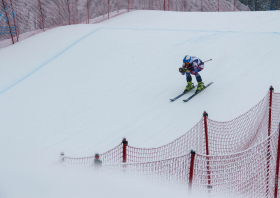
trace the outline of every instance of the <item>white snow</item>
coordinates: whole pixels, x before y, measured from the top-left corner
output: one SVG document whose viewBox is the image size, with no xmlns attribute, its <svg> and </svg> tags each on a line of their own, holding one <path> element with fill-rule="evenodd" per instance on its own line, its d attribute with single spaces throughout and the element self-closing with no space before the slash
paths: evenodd
<svg viewBox="0 0 280 198">
<path fill-rule="evenodd" d="M 0 127 L 1 131 L 0 136 L 0 197 L 80 197 L 121 197 L 125 194 L 136 197 L 171 197 L 172 191 L 155 190 L 145 183 L 128 179 L 121 179 L 124 184 L 120 184 L 118 177 L 105 175 L 88 171 L 65 170 L 58 165 L 59 154 L 62 150 L 66 155 L 75 157 L 90 156 L 97 152 L 105 152 L 118 144 L 125 136 L 131 145 L 137 147 L 156 147 L 166 144 L 182 135 L 199 121 L 204 110 L 208 112 L 210 119 L 221 121 L 230 120 L 246 112 L 263 98 L 272 84 L 276 92 L 280 92 L 279 64 L 280 38 L 280 11 L 267 12 L 197 13 L 193 12 L 133 11 L 95 25 L 75 25 L 56 28 L 34 36 L 6 48 L 0 50 Z M 183 103 L 181 99 L 173 103 L 168 100 L 182 92 L 186 84 L 185 78 L 178 71 L 186 54 L 197 56 L 203 60 L 214 59 L 205 65 L 205 69 L 200 73 L 205 84 L 214 81 L 213 85 L 188 103 Z M 179 197 L 185 194 L 177 192 Z M 124 185 L 130 185 L 130 190 Z"/>
</svg>

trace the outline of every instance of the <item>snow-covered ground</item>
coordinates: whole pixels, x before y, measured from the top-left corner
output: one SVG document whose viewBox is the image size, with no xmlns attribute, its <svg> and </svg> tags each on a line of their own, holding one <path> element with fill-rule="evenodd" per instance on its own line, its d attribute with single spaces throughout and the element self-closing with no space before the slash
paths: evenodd
<svg viewBox="0 0 280 198">
<path fill-rule="evenodd" d="M 75 25 L 56 28 L 29 38 L 12 46 L 0 50 L 0 130 L 0 197 L 82 197 L 123 197 L 124 194 L 135 197 L 171 197 L 174 192 L 166 190 L 156 190 L 146 183 L 87 171 L 75 171 L 65 170 L 58 165 L 59 153 L 63 150 L 66 155 L 79 157 L 92 155 L 96 152 L 104 152 L 119 144 L 123 137 L 127 138 L 130 145 L 137 147 L 156 147 L 168 143 L 183 134 L 200 120 L 203 111 L 207 111 L 210 119 L 221 121 L 230 120 L 247 111 L 263 98 L 272 84 L 276 92 L 280 92 L 279 64 L 280 40 L 280 11 L 266 12 L 201 13 L 188 13 L 153 11 L 133 11 L 94 25 Z M 196 56 L 204 60 L 212 58 L 212 62 L 206 63 L 205 68 L 200 74 L 205 83 L 214 82 L 212 86 L 186 104 L 180 99 L 172 104 L 169 100 L 182 92 L 186 84 L 185 78 L 178 71 L 186 54 Z M 177 191 L 177 197 L 185 195 Z"/>
</svg>

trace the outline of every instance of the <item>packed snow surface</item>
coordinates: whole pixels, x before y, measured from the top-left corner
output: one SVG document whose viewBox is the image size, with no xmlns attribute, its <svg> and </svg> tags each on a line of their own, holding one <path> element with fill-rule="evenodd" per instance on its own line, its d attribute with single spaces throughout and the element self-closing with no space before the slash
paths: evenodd
<svg viewBox="0 0 280 198">
<path fill-rule="evenodd" d="M 159 190 L 139 181 L 131 181 L 115 176 L 105 175 L 91 171 L 80 171 L 65 170 L 58 165 L 59 154 L 62 150 L 67 156 L 80 157 L 94 155 L 95 152 L 105 152 L 120 143 L 123 137 L 127 138 L 129 145 L 146 148 L 157 147 L 168 143 L 182 135 L 201 119 L 203 111 L 207 111 L 211 120 L 228 121 L 246 112 L 260 101 L 266 94 L 270 85 L 274 86 L 276 92 L 280 92 L 279 64 L 280 40 L 280 11 L 271 12 L 189 13 L 154 11 L 133 11 L 95 25 L 75 25 L 56 28 L 34 36 L 6 48 L 0 50 L 1 63 L 0 68 L 0 153 L 1 157 L 0 174 L 0 197 L 82 197 L 121 197 L 125 194 L 131 197 L 168 197 L 175 196 L 174 192 Z M 194 55 L 203 60 L 214 59 L 205 64 L 205 69 L 200 73 L 204 83 L 215 82 L 212 86 L 187 103 L 181 101 L 192 93 L 172 103 L 169 100 L 182 92 L 186 85 L 186 79 L 178 71 L 185 55 Z M 185 193 L 176 192 L 178 197 L 183 197 Z"/>
</svg>

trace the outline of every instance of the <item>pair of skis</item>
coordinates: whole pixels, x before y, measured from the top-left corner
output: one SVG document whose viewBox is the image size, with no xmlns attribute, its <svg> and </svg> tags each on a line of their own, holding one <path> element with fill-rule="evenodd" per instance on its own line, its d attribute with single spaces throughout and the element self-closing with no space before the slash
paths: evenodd
<svg viewBox="0 0 280 198">
<path fill-rule="evenodd" d="M 196 93 L 195 93 L 188 98 L 183 100 L 185 102 L 187 102 L 197 95 L 203 91 L 212 84 L 214 83 L 212 82 L 211 82 L 205 86 L 205 88 L 200 91 Z M 172 99 L 169 100 L 172 102 L 178 99 L 189 92 L 190 91 L 183 93 L 179 95 Z M 193 89 L 198 86 L 196 84 Z M 190 92 L 192 90 L 191 88 Z"/>
</svg>

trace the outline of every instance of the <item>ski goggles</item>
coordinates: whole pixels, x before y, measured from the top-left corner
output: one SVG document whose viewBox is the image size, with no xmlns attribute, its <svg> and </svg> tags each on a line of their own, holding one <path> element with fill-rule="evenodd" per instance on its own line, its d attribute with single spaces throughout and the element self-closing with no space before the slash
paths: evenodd
<svg viewBox="0 0 280 198">
<path fill-rule="evenodd" d="M 191 64 L 188 62 L 183 64 L 185 65 L 183 66 L 189 66 Z"/>
</svg>

